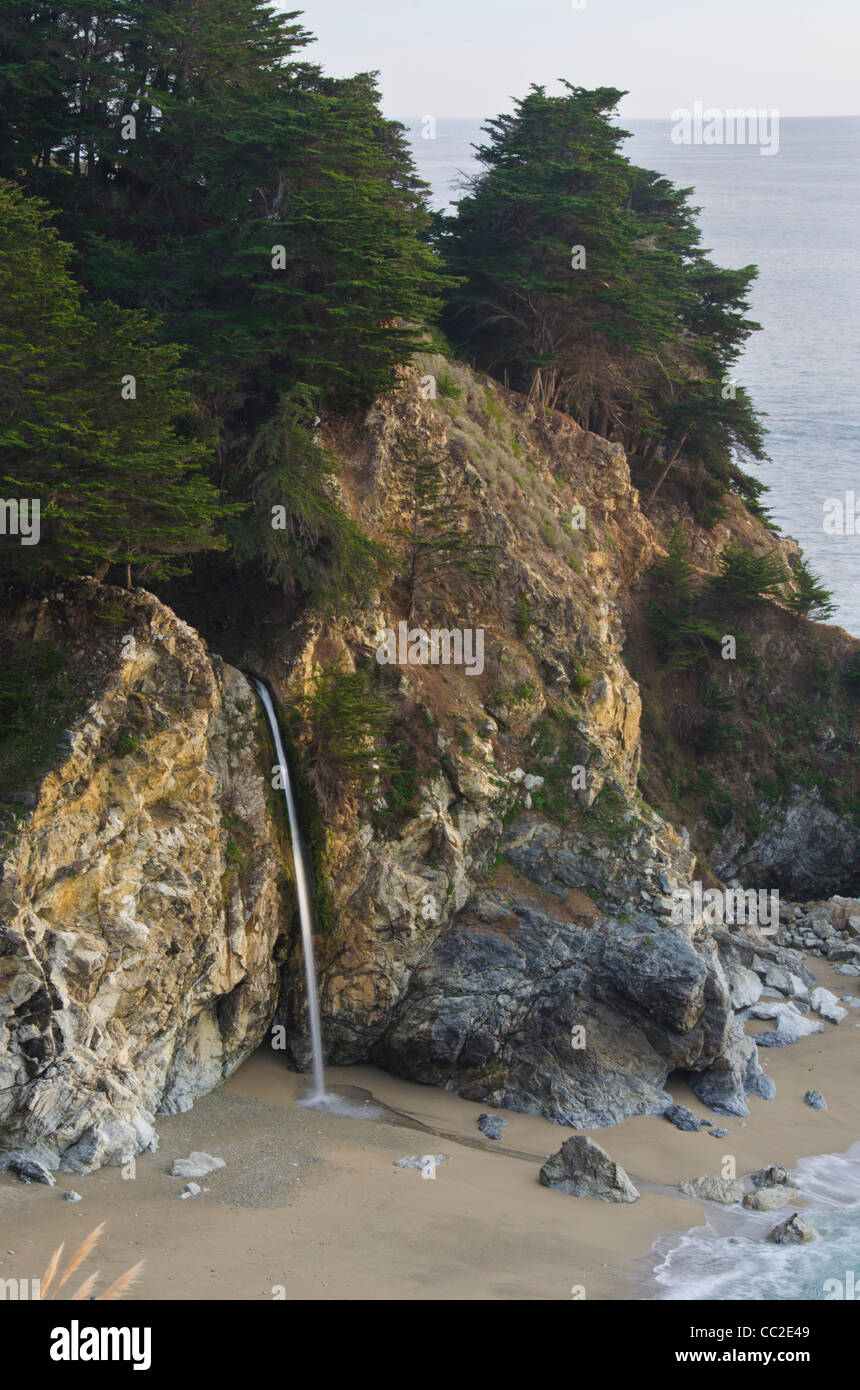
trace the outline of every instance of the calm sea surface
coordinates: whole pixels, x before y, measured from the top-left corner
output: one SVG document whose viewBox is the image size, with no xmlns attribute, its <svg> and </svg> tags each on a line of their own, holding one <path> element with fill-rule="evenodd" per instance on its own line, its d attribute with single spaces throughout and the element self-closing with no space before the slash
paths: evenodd
<svg viewBox="0 0 860 1390">
<path fill-rule="evenodd" d="M 673 145 L 668 121 L 627 121 L 633 137 L 624 148 L 631 159 L 695 190 L 704 242 L 718 264 L 733 268 L 756 263 L 760 273 L 752 294 L 751 315 L 764 329 L 751 339 L 736 375 L 768 418 L 770 463 L 754 469 L 771 490 L 765 501 L 782 530 L 797 539 L 812 567 L 833 591 L 838 608 L 835 620 L 860 637 L 860 428 L 857 421 L 860 392 L 860 122 L 860 118 L 782 119 L 777 154 L 765 155 L 749 145 Z M 423 139 L 421 120 L 407 120 L 419 173 L 432 186 L 434 206 L 441 208 L 461 195 L 456 180 L 477 170 L 471 146 L 482 139 L 479 121 L 439 120 L 435 139 Z M 823 529 L 825 501 L 857 497 L 856 534 L 827 535 Z"/>
</svg>

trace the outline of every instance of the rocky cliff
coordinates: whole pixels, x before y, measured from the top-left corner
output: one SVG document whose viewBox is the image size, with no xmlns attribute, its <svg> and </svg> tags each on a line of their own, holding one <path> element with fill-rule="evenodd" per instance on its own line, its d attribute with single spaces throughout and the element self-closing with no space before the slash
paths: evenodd
<svg viewBox="0 0 860 1390">
<path fill-rule="evenodd" d="M 52 727 L 50 691 L 26 705 L 36 745 L 46 731 L 59 736 L 52 769 L 16 767 L 16 798 L 29 809 L 5 827 L 0 917 L 0 1167 L 23 1151 L 50 1167 L 79 1173 L 156 1146 L 156 1115 L 184 1110 L 233 1071 L 261 1041 L 274 1011 L 278 992 L 277 946 L 287 929 L 281 849 L 262 774 L 268 760 L 253 693 L 242 674 L 209 655 L 197 634 L 152 596 L 83 583 L 17 609 L 7 632 L 7 661 L 49 654 L 57 683 L 86 673 L 69 728 Z M 17 742 L 27 745 L 32 733 L 22 726 Z"/>
<path fill-rule="evenodd" d="M 657 666 L 643 617 L 649 573 L 672 525 L 684 523 L 703 573 L 733 537 L 790 557 L 793 549 L 736 505 L 708 532 L 670 507 L 648 519 L 620 448 L 444 359 L 429 356 L 404 372 L 401 386 L 359 418 L 323 420 L 320 436 L 341 458 L 340 502 L 366 533 L 398 550 L 410 504 L 402 460 L 415 443 L 436 457 L 459 502 L 459 525 L 490 561 L 482 573 L 441 568 L 410 617 L 415 626 L 484 632 L 483 670 L 438 664 L 380 665 L 376 651 L 410 607 L 396 574 L 373 576 L 369 597 L 337 617 L 273 596 L 239 610 L 240 596 L 175 586 L 170 599 L 228 661 L 264 675 L 290 718 L 312 831 L 320 907 L 318 958 L 324 1038 L 329 1062 L 373 1062 L 469 1096 L 587 1128 L 666 1108 L 666 1077 L 684 1070 L 703 1101 L 721 1113 L 746 1114 L 748 1095 L 772 1093 L 742 1026 L 751 965 L 803 974 L 794 951 L 748 928 L 716 932 L 700 914 L 680 925 L 672 919 L 673 893 L 721 870 L 757 888 L 785 886 L 802 861 L 819 896 L 844 888 L 859 869 L 855 820 L 838 804 L 816 813 L 811 783 L 822 759 L 857 749 L 857 714 L 837 675 L 855 645 L 844 633 L 799 621 L 773 606 L 756 618 L 758 657 L 779 654 L 779 678 L 754 663 L 725 676 L 742 708 L 795 693 L 812 671 L 807 723 L 830 724 L 830 745 L 815 744 L 800 725 L 778 778 L 758 763 L 752 713 L 720 760 L 705 760 L 673 736 L 672 703 L 689 695 Z M 13 635 L 20 648 L 52 643 L 88 678 L 60 754 L 50 744 L 29 783 L 17 769 L 5 803 L 19 812 L 7 834 L 2 892 L 0 1140 L 7 1155 L 22 1146 L 70 1169 L 117 1161 L 153 1141 L 154 1116 L 187 1105 L 229 1073 L 261 1039 L 274 1016 L 286 1026 L 295 1062 L 308 1062 L 303 987 L 276 818 L 267 803 L 270 756 L 247 682 L 156 598 L 84 585 L 17 612 Z M 348 787 L 316 804 L 313 721 L 300 716 L 320 670 L 362 672 L 388 712 L 379 747 L 388 764 L 368 793 Z M 835 674 L 825 694 L 819 676 L 826 663 Z"/>
<path fill-rule="evenodd" d="M 672 894 L 713 867 L 697 861 L 688 829 L 677 828 L 642 797 L 641 698 L 629 669 L 629 631 L 641 622 L 644 581 L 664 538 L 643 512 L 622 451 L 462 368 L 428 357 L 359 424 L 329 423 L 327 437 L 344 462 L 342 498 L 364 530 L 381 540 L 398 536 L 406 513 L 401 464 L 407 442 L 417 440 L 465 487 L 468 535 L 493 551 L 491 576 L 440 587 L 415 624 L 484 629 L 487 661 L 480 676 L 442 667 L 400 665 L 385 691 L 394 715 L 390 736 L 405 772 L 382 785 L 371 805 L 344 800 L 330 813 L 317 868 L 330 907 L 319 953 L 324 1029 L 329 1058 L 340 1063 L 371 1058 L 401 1073 L 516 1109 L 536 1109 L 566 1123 L 593 1126 L 666 1106 L 666 1076 L 680 1068 L 723 1113 L 746 1114 L 746 1094 L 770 1092 L 731 1003 L 731 964 L 724 968 L 713 934 L 700 918 L 682 930 L 671 920 Z M 303 642 L 288 655 L 245 648 L 247 659 L 260 660 L 287 705 L 308 691 L 314 670 L 332 661 L 379 676 L 374 657 L 381 633 L 406 615 L 396 585 L 379 595 L 380 603 L 347 625 L 309 618 Z M 741 538 L 790 554 L 793 544 L 781 542 L 739 507 L 699 553 L 712 568 L 726 539 Z M 301 998 L 287 977 L 281 1007 L 298 1058 L 305 1059 Z M 780 950 L 754 930 L 748 936 L 769 961 Z M 426 384 L 444 376 L 446 393 L 427 399 Z M 851 825 L 838 817 L 842 837 L 850 842 Z"/>
</svg>

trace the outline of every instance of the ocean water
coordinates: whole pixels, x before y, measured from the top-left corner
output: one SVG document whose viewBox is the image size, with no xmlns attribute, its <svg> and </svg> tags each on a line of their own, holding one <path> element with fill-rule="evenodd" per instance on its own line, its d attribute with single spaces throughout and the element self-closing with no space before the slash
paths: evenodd
<svg viewBox="0 0 860 1390">
<path fill-rule="evenodd" d="M 800 1160 L 794 1167 L 799 1192 L 808 1202 L 773 1213 L 754 1213 L 734 1209 L 718 1210 L 704 1226 L 696 1227 L 681 1236 L 667 1233 L 656 1242 L 653 1253 L 659 1260 L 654 1270 L 658 1298 L 667 1300 L 738 1301 L 828 1301 L 843 1298 L 860 1300 L 860 1143 L 843 1155 L 823 1155 Z M 813 1224 L 821 1238 L 803 1246 L 778 1246 L 766 1242 L 767 1233 L 796 1209 Z"/>
<path fill-rule="evenodd" d="M 753 145 L 673 145 L 669 120 L 624 121 L 632 136 L 623 149 L 634 162 L 664 174 L 680 186 L 694 188 L 704 243 L 718 264 L 729 267 L 757 264 L 760 274 L 752 292 L 750 316 L 764 328 L 751 339 L 735 374 L 767 417 L 769 463 L 751 469 L 771 488 L 764 501 L 783 532 L 796 538 L 811 565 L 833 592 L 838 611 L 832 620 L 860 637 L 860 521 L 845 534 L 827 535 L 823 528 L 826 501 L 854 493 L 860 513 L 860 425 L 857 418 L 860 389 L 860 118 L 782 118 L 777 153 L 765 156 Z M 439 120 L 435 139 L 424 138 L 421 120 L 406 120 L 419 173 L 431 185 L 433 206 L 441 209 L 463 195 L 462 180 L 478 169 L 471 146 L 482 141 L 479 120 Z"/>
</svg>

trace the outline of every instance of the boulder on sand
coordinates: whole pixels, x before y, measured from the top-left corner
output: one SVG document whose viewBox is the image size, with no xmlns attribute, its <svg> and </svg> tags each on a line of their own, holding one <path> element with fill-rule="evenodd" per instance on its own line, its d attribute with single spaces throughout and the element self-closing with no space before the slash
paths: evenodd
<svg viewBox="0 0 860 1390">
<path fill-rule="evenodd" d="M 5 1167 L 23 1183 L 29 1184 L 34 1182 L 54 1187 L 55 1180 L 43 1164 L 34 1159 L 21 1156 L 8 1157 Z"/>
<path fill-rule="evenodd" d="M 680 1183 L 680 1190 L 688 1196 L 703 1200 L 717 1202 L 723 1205 L 732 1205 L 744 1201 L 745 1190 L 741 1181 L 705 1176 L 694 1179 L 686 1180 Z"/>
<path fill-rule="evenodd" d="M 550 1156 L 540 1170 L 539 1179 L 542 1185 L 557 1189 L 573 1196 L 590 1197 L 611 1202 L 633 1202 L 641 1196 L 623 1169 L 613 1161 L 601 1147 L 585 1136 L 575 1136 L 564 1142 L 558 1153 Z"/>
<path fill-rule="evenodd" d="M 752 1009 L 753 1017 L 765 1017 L 769 1016 L 777 1018 L 777 1029 L 763 1032 L 755 1036 L 755 1043 L 759 1046 L 784 1046 L 795 1042 L 804 1037 L 824 1031 L 821 1023 L 805 1018 L 792 1002 L 787 1004 L 757 1005 Z"/>
<path fill-rule="evenodd" d="M 778 1185 L 790 1185 L 791 1179 L 791 1174 L 786 1168 L 776 1165 L 770 1165 L 750 1174 L 751 1180 L 755 1187 L 772 1187 Z"/>
<path fill-rule="evenodd" d="M 689 1108 L 679 1104 L 673 1104 L 664 1113 L 664 1118 L 668 1120 L 681 1130 L 689 1132 L 698 1132 L 705 1122 L 698 1119 Z"/>
<path fill-rule="evenodd" d="M 493 1140 L 501 1140 L 501 1129 L 509 1123 L 507 1120 L 499 1116 L 482 1113 L 478 1118 L 477 1123 L 480 1130 L 487 1137 Z"/>
<path fill-rule="evenodd" d="M 818 1110 L 824 1110 L 828 1109 L 827 1103 L 822 1093 L 814 1088 L 805 1093 L 804 1100 L 809 1107 Z"/>
<path fill-rule="evenodd" d="M 847 1015 L 847 1010 L 840 1006 L 837 996 L 830 991 L 822 987 L 818 987 L 810 994 L 810 1002 L 813 1008 L 821 1017 L 834 1024 L 839 1024 Z"/>
<path fill-rule="evenodd" d="M 194 1151 L 185 1159 L 178 1159 L 174 1160 L 171 1176 L 189 1178 L 196 1178 L 205 1176 L 215 1170 L 226 1166 L 225 1161 L 219 1157 L 214 1157 L 204 1152 Z"/>
<path fill-rule="evenodd" d="M 770 1211 L 796 1201 L 799 1195 L 793 1187 L 780 1184 L 772 1187 L 758 1187 L 752 1192 L 745 1195 L 743 1202 L 745 1208 L 756 1211 Z"/>
</svg>

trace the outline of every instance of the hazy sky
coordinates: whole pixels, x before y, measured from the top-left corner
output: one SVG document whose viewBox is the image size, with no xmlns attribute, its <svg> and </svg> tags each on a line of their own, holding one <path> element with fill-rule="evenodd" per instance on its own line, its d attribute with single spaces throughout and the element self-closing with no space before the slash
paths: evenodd
<svg viewBox="0 0 860 1390">
<path fill-rule="evenodd" d="M 334 75 L 380 70 L 386 115 L 487 116 L 509 107 L 511 95 L 522 95 L 532 81 L 550 86 L 561 76 L 581 86 L 614 86 L 631 92 L 621 106 L 622 117 L 669 117 L 672 110 L 701 100 L 707 106 L 775 107 L 782 115 L 852 115 L 860 113 L 857 69 L 860 50 L 860 0 L 618 0 L 586 0 L 583 10 L 573 7 L 582 0 L 308 0 L 302 7 L 305 24 L 320 40 L 306 54 Z M 280 9 L 300 8 L 298 0 Z"/>
</svg>

